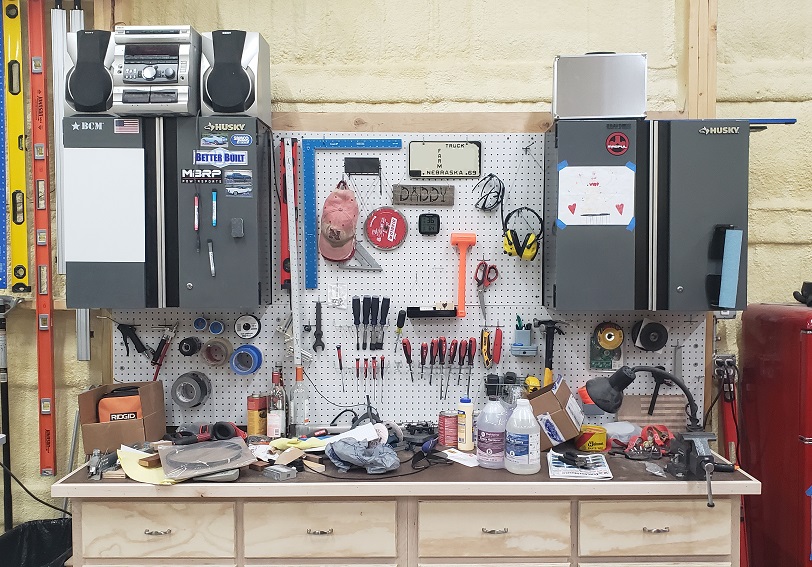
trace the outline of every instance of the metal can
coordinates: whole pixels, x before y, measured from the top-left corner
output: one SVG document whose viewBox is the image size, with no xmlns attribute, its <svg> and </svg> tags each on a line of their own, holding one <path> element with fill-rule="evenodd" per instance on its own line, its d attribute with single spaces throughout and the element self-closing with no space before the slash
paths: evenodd
<svg viewBox="0 0 812 567">
<path fill-rule="evenodd" d="M 454 411 L 442 411 L 439 415 L 439 426 L 438 430 L 439 436 L 439 443 L 447 447 L 457 447 L 458 429 L 458 412 Z"/>
<path fill-rule="evenodd" d="M 251 394 L 247 400 L 247 431 L 248 435 L 265 435 L 267 430 L 267 395 L 257 394 Z"/>
</svg>

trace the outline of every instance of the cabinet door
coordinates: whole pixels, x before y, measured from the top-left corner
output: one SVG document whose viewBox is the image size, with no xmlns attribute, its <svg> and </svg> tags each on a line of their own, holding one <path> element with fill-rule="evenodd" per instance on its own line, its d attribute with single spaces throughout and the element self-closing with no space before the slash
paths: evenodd
<svg viewBox="0 0 812 567">
<path fill-rule="evenodd" d="M 87 558 L 222 558 L 235 556 L 235 533 L 234 504 L 227 502 L 201 502 L 185 503 L 163 502 L 139 502 L 130 500 L 125 502 L 86 502 L 82 503 L 81 525 L 83 556 Z"/>
<path fill-rule="evenodd" d="M 244 506 L 245 529 L 244 540 L 245 556 L 253 558 L 299 557 L 304 555 L 314 558 L 337 557 L 396 557 L 396 501 L 369 501 L 364 502 L 246 502 Z"/>
<path fill-rule="evenodd" d="M 706 500 L 664 501 L 583 501 L 579 507 L 579 553 L 583 556 L 612 557 L 635 556 L 727 555 L 731 553 L 732 540 L 731 527 L 731 499 L 716 498 L 715 508 L 708 508 Z"/>
<path fill-rule="evenodd" d="M 553 501 L 446 501 L 419 501 L 418 522 L 419 557 L 526 557 L 569 556 L 571 544 L 570 502 L 565 500 Z"/>
</svg>

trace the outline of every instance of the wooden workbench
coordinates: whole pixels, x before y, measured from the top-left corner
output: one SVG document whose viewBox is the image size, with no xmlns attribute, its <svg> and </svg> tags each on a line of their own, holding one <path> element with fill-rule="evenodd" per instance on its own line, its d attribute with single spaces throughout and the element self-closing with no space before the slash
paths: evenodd
<svg viewBox="0 0 812 567">
<path fill-rule="evenodd" d="M 129 566 L 184 565 L 285 565 L 446 567 L 450 565 L 572 567 L 619 566 L 633 563 L 648 567 L 738 567 L 740 494 L 759 494 L 761 484 L 746 473 L 715 474 L 713 484 L 715 507 L 708 509 L 704 482 L 686 482 L 645 473 L 645 464 L 611 456 L 609 462 L 615 478 L 610 481 L 550 481 L 544 455 L 541 473 L 525 476 L 459 465 L 435 466 L 414 475 L 408 462 L 397 471 L 378 478 L 353 472 L 343 475 L 329 464 L 326 473 L 342 480 L 307 472 L 287 482 L 273 482 L 250 470 L 232 484 L 186 482 L 172 486 L 156 486 L 116 480 L 90 481 L 82 468 L 52 485 L 52 496 L 72 498 L 73 513 L 74 565 Z"/>
</svg>

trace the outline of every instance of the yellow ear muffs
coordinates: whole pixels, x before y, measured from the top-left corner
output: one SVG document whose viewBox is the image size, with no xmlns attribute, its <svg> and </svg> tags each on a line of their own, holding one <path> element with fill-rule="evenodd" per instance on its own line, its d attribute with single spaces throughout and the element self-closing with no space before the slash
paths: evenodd
<svg viewBox="0 0 812 567">
<path fill-rule="evenodd" d="M 532 209 L 528 207 L 521 207 L 510 212 L 503 220 L 503 249 L 505 253 L 511 256 L 517 256 L 524 260 L 531 261 L 535 259 L 539 251 L 540 232 L 543 228 L 543 222 L 541 217 Z M 539 223 L 539 233 L 529 232 L 521 243 L 516 230 L 508 228 L 508 223 L 512 216 L 519 211 L 528 211 L 538 219 Z"/>
</svg>

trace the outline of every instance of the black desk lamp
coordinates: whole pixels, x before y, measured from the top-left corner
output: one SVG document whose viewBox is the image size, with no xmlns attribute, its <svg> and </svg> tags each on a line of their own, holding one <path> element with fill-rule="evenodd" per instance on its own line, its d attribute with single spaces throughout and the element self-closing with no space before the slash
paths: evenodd
<svg viewBox="0 0 812 567">
<path fill-rule="evenodd" d="M 586 390 L 593 402 L 602 410 L 608 413 L 616 413 L 620 407 L 623 399 L 623 390 L 633 382 L 637 372 L 650 372 L 654 378 L 656 386 L 653 394 L 648 413 L 652 415 L 660 387 L 665 384 L 675 384 L 682 390 L 688 401 L 686 412 L 688 416 L 688 431 L 702 431 L 697 415 L 699 410 L 692 395 L 683 380 L 667 372 L 662 368 L 643 366 L 633 367 L 623 366 L 607 378 L 603 377 L 590 379 L 586 384 Z"/>
</svg>

